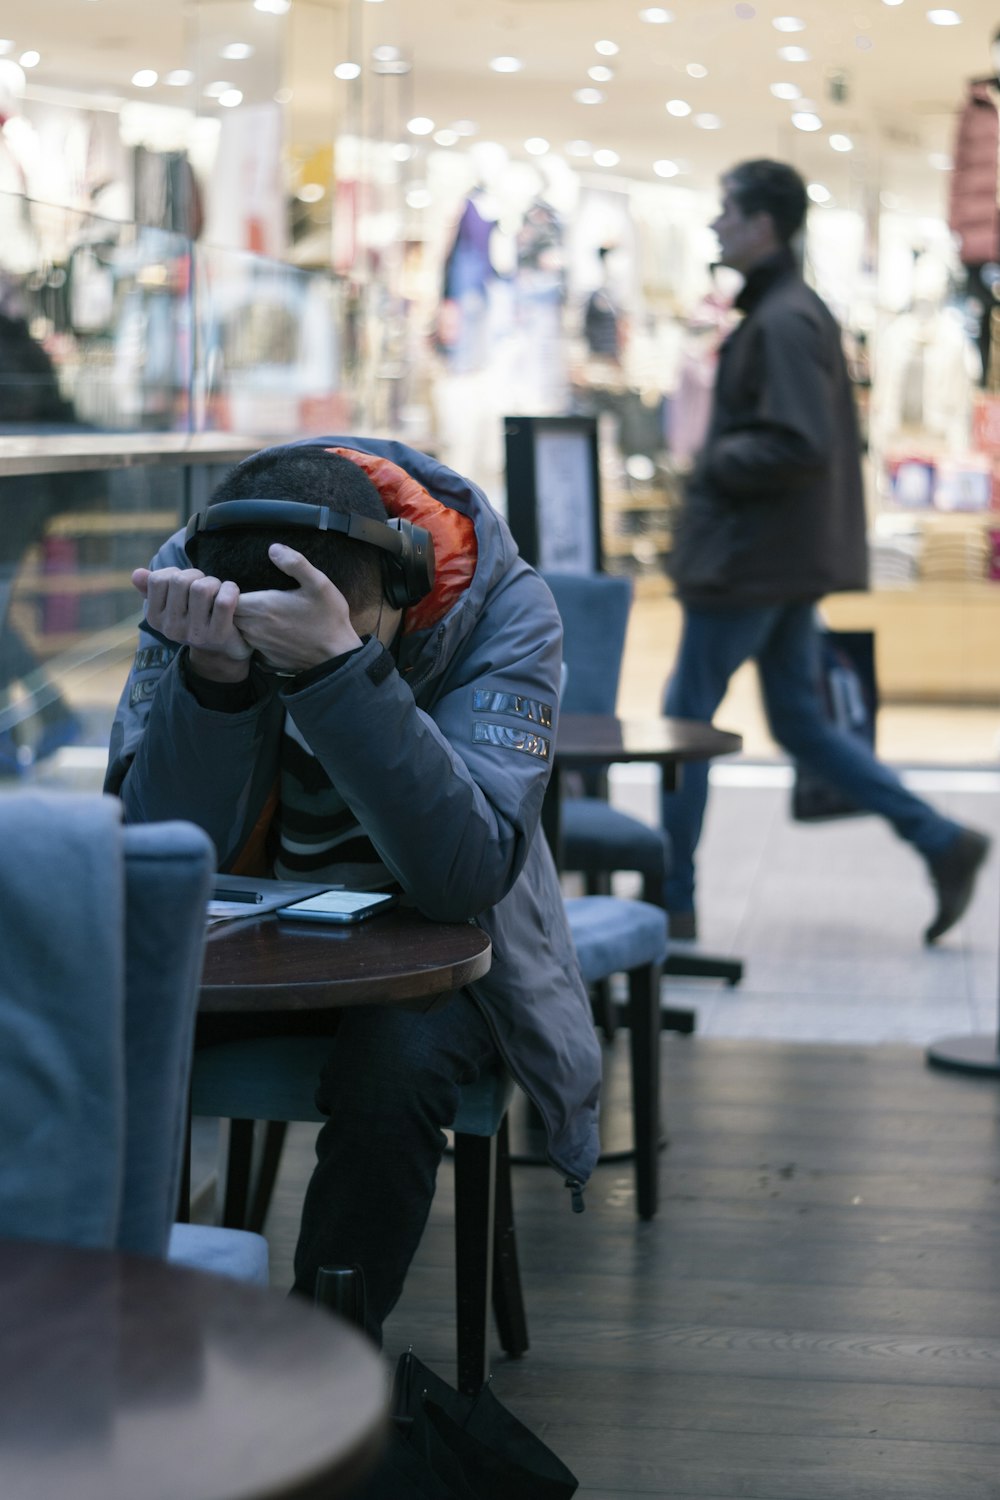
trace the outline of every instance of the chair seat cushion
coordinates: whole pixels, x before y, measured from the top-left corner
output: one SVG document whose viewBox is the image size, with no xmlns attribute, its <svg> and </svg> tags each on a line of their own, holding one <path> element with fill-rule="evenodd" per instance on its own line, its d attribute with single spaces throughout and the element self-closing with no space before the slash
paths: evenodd
<svg viewBox="0 0 1000 1500">
<path fill-rule="evenodd" d="M 601 896 L 565 898 L 567 918 L 585 982 L 593 984 L 612 975 L 663 961 L 667 951 L 667 917 L 663 909 L 641 901 Z"/>
<path fill-rule="evenodd" d="M 269 1285 L 269 1266 L 268 1243 L 261 1235 L 241 1230 L 194 1224 L 173 1224 L 170 1235 L 167 1256 L 168 1262 L 260 1285 Z"/>
<path fill-rule="evenodd" d="M 204 1047 L 195 1052 L 191 1082 L 191 1114 L 233 1119 L 319 1122 L 325 1118 L 314 1102 L 320 1071 L 335 1041 L 333 1035 L 245 1039 Z M 496 1067 L 461 1089 L 459 1109 L 454 1126 L 457 1133 L 488 1136 L 497 1132 L 510 1101 L 514 1084 L 503 1067 Z"/>
<path fill-rule="evenodd" d="M 633 870 L 655 878 L 664 878 L 668 871 L 668 845 L 664 832 L 612 806 L 599 797 L 565 798 L 560 807 L 561 864 L 564 869 L 589 873 L 599 873 L 610 870 Z"/>
</svg>

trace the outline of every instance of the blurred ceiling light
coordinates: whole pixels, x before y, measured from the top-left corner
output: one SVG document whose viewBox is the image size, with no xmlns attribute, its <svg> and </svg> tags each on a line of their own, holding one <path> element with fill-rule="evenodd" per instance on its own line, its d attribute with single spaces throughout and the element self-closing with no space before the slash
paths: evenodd
<svg viewBox="0 0 1000 1500">
<path fill-rule="evenodd" d="M 806 25 L 805 21 L 797 17 L 791 16 L 780 16 L 773 19 L 772 25 L 777 31 L 788 33 L 798 32 L 804 30 Z"/>
<path fill-rule="evenodd" d="M 778 56 L 785 61 L 794 63 L 810 61 L 810 54 L 805 48 L 798 46 L 786 46 L 778 49 Z"/>
<path fill-rule="evenodd" d="M 243 100 L 243 94 L 241 90 L 234 88 L 227 90 L 219 96 L 218 101 L 219 105 L 226 108 L 234 108 L 239 106 Z"/>
<path fill-rule="evenodd" d="M 205 86 L 204 91 L 205 96 L 218 99 L 223 94 L 234 87 L 229 81 L 214 81 Z"/>
<path fill-rule="evenodd" d="M 883 4 L 890 7 L 894 7 L 902 4 L 905 0 L 882 0 Z"/>
<path fill-rule="evenodd" d="M 374 48 L 372 52 L 372 56 L 375 61 L 386 62 L 397 60 L 400 56 L 400 50 L 397 46 L 381 45 Z"/>
<path fill-rule="evenodd" d="M 522 60 L 508 55 L 501 55 L 491 59 L 489 65 L 491 70 L 498 73 L 514 73 L 522 70 L 523 66 Z"/>
<path fill-rule="evenodd" d="M 609 149 L 599 149 L 594 152 L 593 156 L 593 160 L 596 165 L 604 167 L 612 167 L 618 164 L 620 160 L 618 153 Z"/>
<path fill-rule="evenodd" d="M 154 86 L 158 80 L 158 75 L 156 71 L 151 69 L 142 69 L 134 73 L 131 79 L 132 85 L 138 88 L 149 88 Z"/>
<path fill-rule="evenodd" d="M 277 15 L 282 15 L 288 12 L 291 7 L 291 0 L 254 0 L 254 8 L 261 12 Z"/>
<path fill-rule="evenodd" d="M 406 129 L 413 135 L 422 136 L 429 135 L 434 131 L 435 127 L 434 122 L 428 117 L 417 116 L 410 119 L 407 123 Z"/>
<path fill-rule="evenodd" d="M 770 85 L 770 92 L 775 97 L 784 100 L 796 100 L 801 98 L 801 90 L 796 84 L 789 82 L 777 82 Z"/>
<path fill-rule="evenodd" d="M 666 24 L 672 22 L 675 18 L 673 12 L 661 7 L 647 7 L 639 11 L 639 19 L 649 24 Z"/>
<path fill-rule="evenodd" d="M 807 195 L 812 202 L 819 204 L 824 204 L 830 201 L 832 195 L 829 189 L 825 185 L 814 182 L 807 185 Z"/>
<path fill-rule="evenodd" d="M 614 56 L 618 54 L 620 49 L 618 44 L 611 40 L 600 40 L 595 43 L 595 50 L 600 54 L 604 56 Z"/>
<path fill-rule="evenodd" d="M 460 138 L 459 135 L 454 129 L 443 128 L 435 132 L 433 138 L 436 144 L 443 147 L 450 147 L 456 145 Z"/>
<path fill-rule="evenodd" d="M 415 154 L 415 148 L 409 144 L 403 143 L 397 143 L 392 148 L 390 153 L 393 159 L 400 162 L 405 162 L 411 159 Z"/>
<path fill-rule="evenodd" d="M 253 46 L 244 42 L 235 42 L 226 45 L 220 52 L 220 56 L 227 60 L 244 60 L 250 58 L 254 52 Z"/>
<path fill-rule="evenodd" d="M 603 65 L 596 65 L 587 70 L 589 78 L 596 82 L 606 82 L 611 81 L 614 77 L 614 73 L 612 69 Z"/>
<path fill-rule="evenodd" d="M 822 129 L 822 122 L 818 115 L 807 111 L 799 111 L 792 114 L 791 119 L 795 128 L 805 132 L 814 132 Z"/>
<path fill-rule="evenodd" d="M 22 68 L 32 68 L 38 65 L 41 60 L 41 55 L 37 50 L 29 49 L 21 54 L 18 61 Z"/>
<path fill-rule="evenodd" d="M 175 69 L 166 75 L 163 81 L 167 85 L 171 87 L 182 87 L 188 85 L 194 81 L 194 73 L 188 69 Z"/>
<path fill-rule="evenodd" d="M 701 113 L 694 116 L 693 124 L 700 129 L 712 131 L 722 128 L 723 122 L 721 118 L 713 113 Z"/>
<path fill-rule="evenodd" d="M 342 62 L 335 66 L 333 70 L 334 76 L 341 80 L 353 80 L 360 76 L 362 70 L 360 64 L 353 62 Z"/>
<path fill-rule="evenodd" d="M 534 137 L 524 140 L 524 148 L 527 153 L 534 156 L 541 156 L 547 153 L 549 149 L 549 142 L 545 139 L 541 137 Z"/>
<path fill-rule="evenodd" d="M 688 116 L 691 112 L 691 105 L 682 99 L 672 99 L 666 102 L 665 107 L 668 113 L 675 117 L 680 118 Z"/>
<path fill-rule="evenodd" d="M 708 74 L 708 70 L 703 64 L 693 62 L 686 65 L 686 73 L 693 78 L 700 79 L 705 78 Z"/>
<path fill-rule="evenodd" d="M 320 183 L 305 183 L 298 190 L 296 194 L 297 199 L 305 203 L 314 203 L 320 201 L 325 195 L 325 189 Z"/>
<path fill-rule="evenodd" d="M 406 193 L 405 201 L 408 207 L 416 209 L 421 209 L 429 207 L 433 201 L 431 193 L 424 184 L 414 184 Z"/>
<path fill-rule="evenodd" d="M 5 55 L 11 51 L 14 45 L 13 40 L 7 39 L 0 39 L 0 56 Z"/>
<path fill-rule="evenodd" d="M 565 149 L 566 155 L 576 158 L 588 158 L 592 156 L 593 150 L 591 143 L 582 139 L 574 139 L 567 143 Z"/>
<path fill-rule="evenodd" d="M 665 178 L 671 178 L 677 175 L 680 169 L 678 165 L 675 161 L 668 159 L 663 159 L 653 162 L 653 171 L 659 176 Z"/>
<path fill-rule="evenodd" d="M 956 11 L 949 9 L 932 9 L 927 11 L 927 20 L 932 24 L 938 26 L 953 26 L 961 24 L 962 18 Z"/>
<path fill-rule="evenodd" d="M 832 149 L 841 153 L 846 153 L 854 150 L 854 144 L 852 139 L 848 135 L 840 133 L 835 133 L 830 136 L 829 143 Z"/>
<path fill-rule="evenodd" d="M 587 105 L 596 105 L 603 102 L 605 96 L 601 91 L 591 88 L 582 88 L 573 92 L 573 99 L 577 102 Z"/>
</svg>

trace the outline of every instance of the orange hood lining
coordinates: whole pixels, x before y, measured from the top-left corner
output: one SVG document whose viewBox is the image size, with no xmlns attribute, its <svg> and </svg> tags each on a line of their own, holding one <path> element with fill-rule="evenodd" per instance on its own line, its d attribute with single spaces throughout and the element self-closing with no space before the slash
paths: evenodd
<svg viewBox="0 0 1000 1500">
<path fill-rule="evenodd" d="M 435 560 L 435 581 L 431 592 L 405 612 L 404 633 L 410 633 L 430 628 L 445 615 L 466 591 L 475 573 L 478 552 L 474 523 L 471 518 L 441 503 L 407 471 L 387 459 L 358 450 L 333 446 L 325 450 L 356 463 L 374 483 L 390 516 L 409 521 L 426 529 L 433 539 Z"/>
</svg>

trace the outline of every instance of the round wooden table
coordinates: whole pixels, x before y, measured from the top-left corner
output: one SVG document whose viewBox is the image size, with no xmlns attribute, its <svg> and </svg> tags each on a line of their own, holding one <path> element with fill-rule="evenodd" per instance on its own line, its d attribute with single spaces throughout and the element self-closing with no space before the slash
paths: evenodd
<svg viewBox="0 0 1000 1500">
<path fill-rule="evenodd" d="M 266 916 L 220 925 L 209 930 L 202 976 L 199 1009 L 202 1016 L 322 1011 L 363 1004 L 430 1004 L 438 997 L 450 995 L 489 972 L 492 946 L 486 934 L 473 924 L 432 922 L 413 909 L 397 908 L 356 925 L 336 926 Z"/>
<path fill-rule="evenodd" d="M 106 1251 L 0 1240 L 0 1492 L 5 1500 L 329 1500 L 349 1495 L 378 1459 L 387 1422 L 387 1377 L 376 1348 L 349 1324 L 327 1312 L 275 1291 L 145 1258 Z"/>
</svg>

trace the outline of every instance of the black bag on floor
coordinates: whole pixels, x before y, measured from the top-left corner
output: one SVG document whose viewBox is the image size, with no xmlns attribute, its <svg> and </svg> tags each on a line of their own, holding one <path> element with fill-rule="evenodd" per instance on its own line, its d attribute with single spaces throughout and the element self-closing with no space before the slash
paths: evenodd
<svg viewBox="0 0 1000 1500">
<path fill-rule="evenodd" d="M 820 679 L 818 687 L 825 715 L 830 722 L 873 748 L 878 700 L 873 631 L 839 631 L 824 629 L 820 631 Z M 791 802 L 791 816 L 798 821 L 819 821 L 862 814 L 866 812 L 836 787 L 800 764 L 796 764 Z"/>
<path fill-rule="evenodd" d="M 488 1382 L 474 1398 L 459 1393 L 408 1351 L 398 1361 L 393 1389 L 390 1440 L 378 1470 L 357 1500 L 568 1500 L 578 1488 L 578 1481 L 550 1449 L 497 1401 Z"/>
</svg>

